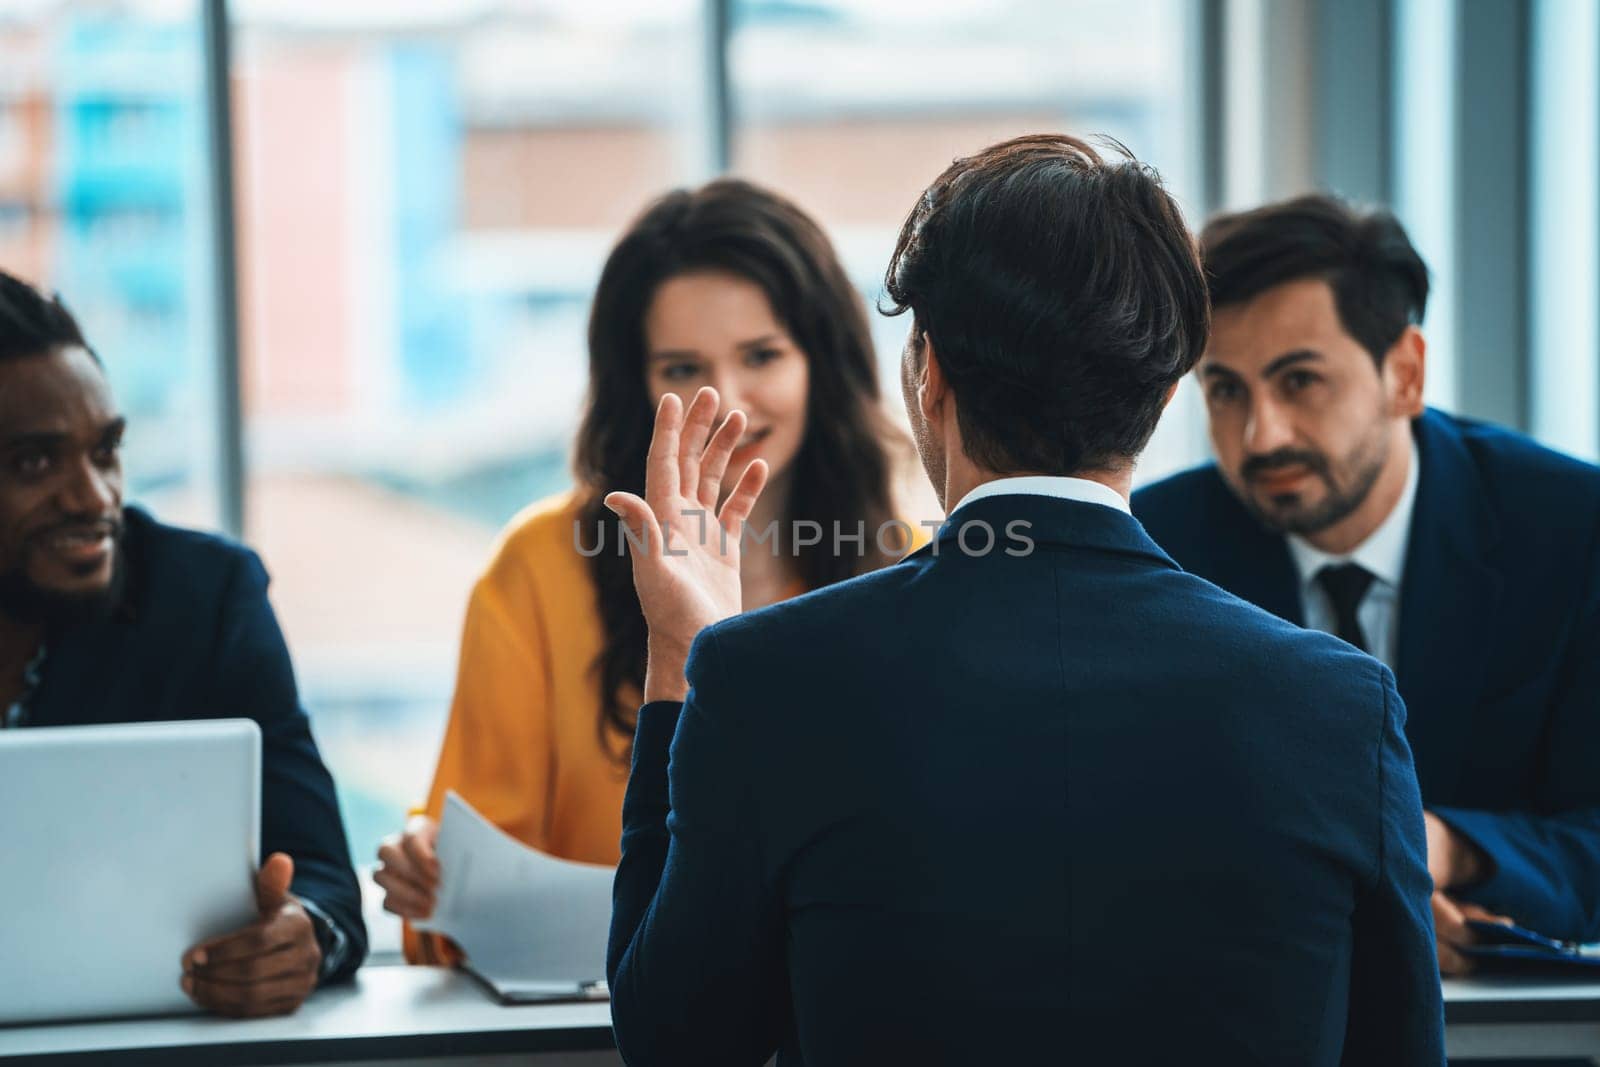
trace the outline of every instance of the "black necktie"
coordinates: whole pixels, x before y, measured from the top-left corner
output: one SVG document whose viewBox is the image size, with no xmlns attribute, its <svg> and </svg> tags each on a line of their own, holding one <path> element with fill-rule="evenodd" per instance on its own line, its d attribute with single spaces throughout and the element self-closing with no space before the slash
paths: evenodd
<svg viewBox="0 0 1600 1067">
<path fill-rule="evenodd" d="M 1336 635 L 1364 652 L 1370 652 L 1365 635 L 1358 618 L 1358 608 L 1375 578 L 1371 572 L 1354 563 L 1325 566 L 1318 571 L 1315 577 L 1329 597 L 1334 610 L 1336 625 Z"/>
</svg>

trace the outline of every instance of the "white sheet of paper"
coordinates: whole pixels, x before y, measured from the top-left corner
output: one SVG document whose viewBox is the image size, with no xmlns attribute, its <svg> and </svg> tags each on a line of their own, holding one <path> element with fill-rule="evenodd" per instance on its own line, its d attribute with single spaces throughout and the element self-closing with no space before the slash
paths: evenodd
<svg viewBox="0 0 1600 1067">
<path fill-rule="evenodd" d="M 442 877 L 436 910 L 429 920 L 416 923 L 416 928 L 440 933 L 452 939 L 466 953 L 468 966 L 507 997 L 573 994 L 604 978 L 614 867 L 562 860 L 525 845 L 498 829 L 453 791 L 447 794 L 436 846 Z"/>
</svg>

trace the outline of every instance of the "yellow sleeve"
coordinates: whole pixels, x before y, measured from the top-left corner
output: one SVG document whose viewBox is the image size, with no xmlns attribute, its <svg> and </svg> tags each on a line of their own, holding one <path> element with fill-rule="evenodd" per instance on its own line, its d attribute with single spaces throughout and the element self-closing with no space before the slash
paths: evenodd
<svg viewBox="0 0 1600 1067">
<path fill-rule="evenodd" d="M 926 525 L 909 520 L 904 520 L 910 527 L 912 532 L 909 544 L 905 555 L 909 555 L 927 545 L 931 540 L 932 532 Z"/>
<path fill-rule="evenodd" d="M 455 693 L 426 812 L 436 820 L 441 814 L 446 792 L 453 789 L 494 824 L 528 845 L 546 848 L 552 760 L 548 634 L 531 570 L 504 552 L 471 594 L 464 628 Z M 405 958 L 414 963 L 455 964 L 460 952 L 444 938 L 415 931 L 407 924 L 404 933 Z"/>
</svg>

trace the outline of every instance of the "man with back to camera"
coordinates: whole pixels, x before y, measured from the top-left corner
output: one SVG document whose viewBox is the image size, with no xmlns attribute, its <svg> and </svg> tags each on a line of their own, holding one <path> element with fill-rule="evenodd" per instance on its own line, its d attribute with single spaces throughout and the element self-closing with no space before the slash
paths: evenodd
<svg viewBox="0 0 1600 1067">
<path fill-rule="evenodd" d="M 670 396 L 659 407 L 644 499 L 616 492 L 607 501 L 627 525 L 649 637 L 648 670 L 627 797 L 608 963 L 615 1037 L 629 1064 L 761 1064 L 777 1049 L 780 1063 L 1440 1063 L 1444 1054 L 1421 806 L 1391 672 L 1332 637 L 1296 628 L 1178 569 L 1128 513 L 1131 470 L 1171 393 L 1205 346 L 1209 310 L 1196 251 L 1176 206 L 1146 167 L 1101 157 L 1074 137 L 1017 138 L 956 162 L 930 187 L 906 222 L 886 280 L 895 308 L 914 313 L 902 367 L 905 399 L 924 465 L 950 516 L 932 545 L 896 566 L 737 618 L 739 538 L 766 469 L 726 470 L 745 420 L 704 389 L 686 409 Z"/>
<path fill-rule="evenodd" d="M 183 951 L 181 985 L 198 1005 L 219 1014 L 244 1017 L 292 1012 L 319 983 L 346 977 L 358 967 L 367 949 L 360 900 L 330 776 L 321 761 L 298 699 L 288 652 L 266 595 L 267 575 L 254 553 L 219 538 L 162 525 L 138 508 L 123 506 L 120 449 L 124 428 L 102 367 L 67 308 L 10 275 L 0 275 L 0 728 L 234 717 L 255 719 L 262 732 L 262 865 L 257 875 L 258 922 Z"/>
<path fill-rule="evenodd" d="M 1439 966 L 1448 975 L 1469 969 L 1457 946 L 1472 940 L 1464 921 L 1496 913 L 1556 938 L 1595 941 L 1600 932 L 1600 471 L 1512 433 L 1424 408 L 1426 268 L 1393 216 L 1358 212 L 1332 197 L 1310 196 L 1214 220 L 1201 237 L 1214 308 L 1212 338 L 1198 365 L 1217 462 L 1146 488 L 1134 496 L 1135 515 L 1184 568 L 1296 624 L 1338 634 L 1392 667 L 1409 712 L 1407 731 L 1425 804 Z"/>
</svg>

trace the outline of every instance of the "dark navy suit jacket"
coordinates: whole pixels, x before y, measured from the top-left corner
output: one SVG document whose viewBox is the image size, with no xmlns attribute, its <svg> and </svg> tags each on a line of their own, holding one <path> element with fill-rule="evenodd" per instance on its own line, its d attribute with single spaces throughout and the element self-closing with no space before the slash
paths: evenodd
<svg viewBox="0 0 1600 1067">
<path fill-rule="evenodd" d="M 1420 800 L 1390 671 L 1336 639 L 1293 627 L 1180 570 L 1126 513 L 1095 504 L 1016 494 L 978 500 L 958 510 L 931 546 L 896 566 L 708 627 L 691 651 L 688 701 L 641 708 L 625 814 L 608 965 L 616 1039 L 629 1064 L 760 1065 L 777 1049 L 782 1064 L 1019 1063 L 1439 1064 L 1442 1026 Z M 1021 519 L 1031 550 L 1006 530 Z"/>
<path fill-rule="evenodd" d="M 267 574 L 255 553 L 217 537 L 162 525 L 139 509 L 125 508 L 124 561 L 126 584 L 121 604 L 109 620 L 75 626 L 48 636 L 44 674 L 29 707 L 29 725 L 42 726 L 243 717 L 257 721 L 263 741 L 261 845 L 263 856 L 281 850 L 296 863 L 291 892 L 320 906 L 349 938 L 347 955 L 331 980 L 352 973 L 365 957 L 367 941 L 356 880 L 331 778 L 322 762 L 299 702 L 289 654 L 267 596 Z"/>
<path fill-rule="evenodd" d="M 1600 470 L 1538 446 L 1523 436 L 1430 410 L 1414 423 L 1420 474 L 1399 600 L 1397 681 L 1409 711 L 1408 733 L 1426 806 L 1478 844 L 1494 862 L 1491 877 L 1460 895 L 1557 938 L 1600 940 Z M 1302 621 L 1298 576 L 1284 538 L 1259 524 L 1228 489 L 1213 465 L 1168 478 L 1134 495 L 1134 509 L 1152 535 L 1183 567 L 1295 624 Z"/>
</svg>

